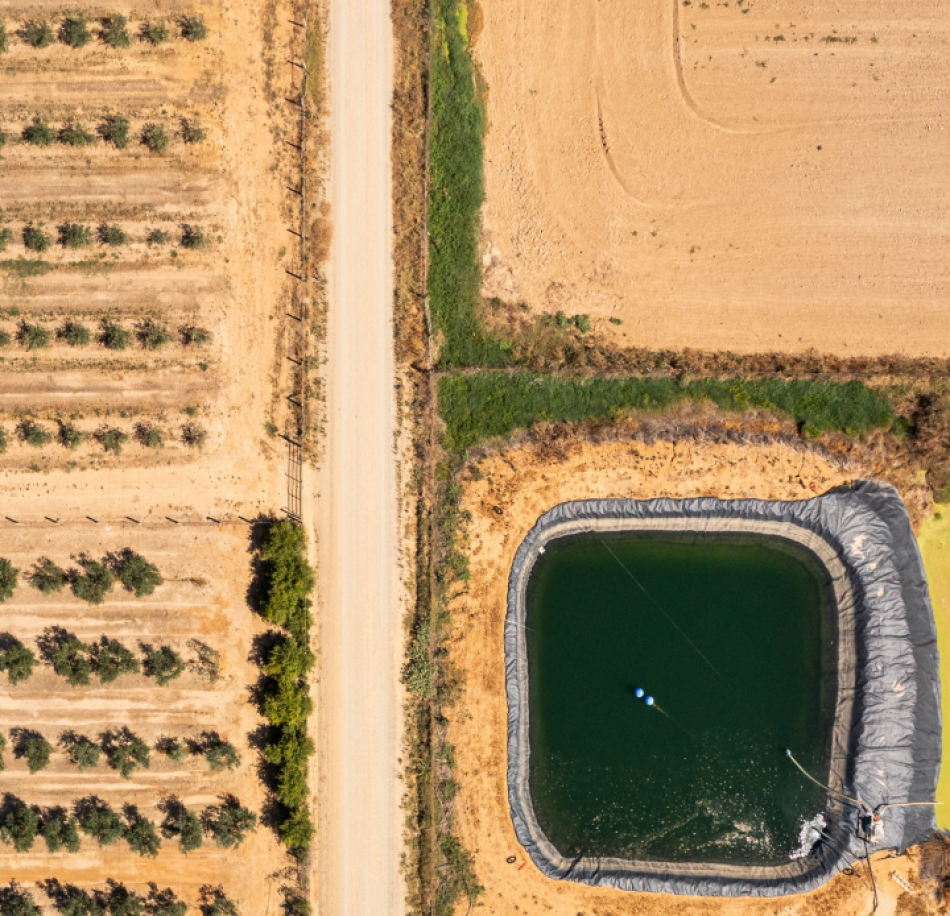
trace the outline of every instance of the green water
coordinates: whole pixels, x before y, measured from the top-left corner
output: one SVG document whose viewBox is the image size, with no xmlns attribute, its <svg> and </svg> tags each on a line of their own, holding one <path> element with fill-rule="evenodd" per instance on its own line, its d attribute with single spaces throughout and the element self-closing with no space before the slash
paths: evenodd
<svg viewBox="0 0 950 916">
<path fill-rule="evenodd" d="M 823 570 L 806 552 L 778 540 L 711 535 L 623 535 L 563 539 L 550 543 L 532 571 L 527 596 L 530 732 L 530 787 L 539 824 L 563 856 L 590 855 L 682 862 L 780 864 L 797 845 L 801 822 L 823 810 L 823 791 L 807 781 L 785 756 L 786 746 L 813 775 L 827 779 L 829 734 L 834 701 L 836 652 L 832 600 Z M 656 697 L 653 709 L 633 694 L 637 686 Z"/>
</svg>

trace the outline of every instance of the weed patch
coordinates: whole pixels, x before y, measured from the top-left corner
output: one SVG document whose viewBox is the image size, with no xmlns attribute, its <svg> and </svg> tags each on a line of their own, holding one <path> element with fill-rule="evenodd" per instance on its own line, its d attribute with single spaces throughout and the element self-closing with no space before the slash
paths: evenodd
<svg viewBox="0 0 950 916">
<path fill-rule="evenodd" d="M 471 374 L 454 373 L 438 380 L 439 413 L 446 426 L 445 447 L 458 453 L 486 438 L 505 437 L 540 420 L 552 422 L 615 418 L 629 411 L 660 412 L 685 401 L 711 401 L 724 410 L 740 411 L 758 408 L 781 412 L 793 418 L 806 436 L 831 431 L 857 436 L 871 430 L 892 426 L 898 418 L 885 395 L 857 381 L 839 382 L 769 379 L 720 379 L 680 380 L 672 378 L 593 378 L 578 380 L 527 373 L 484 372 Z"/>
<path fill-rule="evenodd" d="M 436 22 L 431 47 L 431 69 L 430 178 L 428 227 L 430 239 L 429 293 L 434 325 L 442 340 L 440 364 L 443 368 L 470 366 L 500 367 L 507 363 L 504 345 L 486 332 L 480 319 L 479 213 L 484 197 L 483 156 L 484 112 L 459 14 L 464 6 L 455 0 L 439 0 L 435 5 Z"/>
</svg>

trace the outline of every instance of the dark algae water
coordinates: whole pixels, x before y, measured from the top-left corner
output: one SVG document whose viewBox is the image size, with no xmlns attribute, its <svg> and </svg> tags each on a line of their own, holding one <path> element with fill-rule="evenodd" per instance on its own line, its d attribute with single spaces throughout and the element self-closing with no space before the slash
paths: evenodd
<svg viewBox="0 0 950 916">
<path fill-rule="evenodd" d="M 801 548 L 776 539 L 711 535 L 612 534 L 551 541 L 531 572 L 527 596 L 530 734 L 530 789 L 540 827 L 563 855 L 609 856 L 645 860 L 771 865 L 785 863 L 797 845 L 801 823 L 823 810 L 824 792 L 804 778 L 783 753 L 787 746 L 811 773 L 826 782 L 835 689 L 836 651 L 832 599 L 822 566 Z M 656 699 L 653 709 L 633 694 L 638 686 Z"/>
</svg>

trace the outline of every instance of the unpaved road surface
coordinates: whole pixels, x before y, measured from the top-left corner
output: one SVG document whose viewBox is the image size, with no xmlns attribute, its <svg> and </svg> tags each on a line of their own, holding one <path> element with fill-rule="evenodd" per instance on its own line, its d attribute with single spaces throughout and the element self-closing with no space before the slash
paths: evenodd
<svg viewBox="0 0 950 916">
<path fill-rule="evenodd" d="M 400 734 L 399 663 L 402 630 L 397 596 L 396 499 L 393 374 L 390 151 L 391 135 L 392 59 L 389 4 L 384 0 L 332 0 L 330 16 L 329 74 L 331 87 L 332 201 L 334 240 L 331 267 L 327 362 L 327 447 L 316 514 L 319 548 L 321 616 L 319 699 L 318 895 L 320 916 L 382 916 L 402 914 L 404 896 L 398 871 L 401 829 L 398 763 Z"/>
</svg>

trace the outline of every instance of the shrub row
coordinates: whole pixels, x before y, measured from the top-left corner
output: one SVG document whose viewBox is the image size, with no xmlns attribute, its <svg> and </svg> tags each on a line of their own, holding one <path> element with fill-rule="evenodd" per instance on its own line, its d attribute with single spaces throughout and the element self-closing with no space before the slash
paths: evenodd
<svg viewBox="0 0 950 916">
<path fill-rule="evenodd" d="M 50 852 L 78 852 L 81 844 L 80 832 L 96 840 L 100 846 L 109 846 L 123 839 L 140 856 L 157 857 L 161 841 L 155 822 L 140 814 L 134 805 L 125 805 L 121 815 L 95 795 L 75 801 L 70 814 L 64 807 L 42 808 L 27 805 L 17 797 L 7 794 L 0 810 L 0 839 L 21 853 L 30 851 L 38 835 L 42 836 Z M 187 809 L 176 799 L 167 798 L 160 804 L 166 816 L 160 830 L 168 836 L 177 836 L 181 851 L 188 852 L 201 847 L 205 833 L 209 835 L 218 847 L 237 848 L 248 833 L 256 829 L 257 816 L 233 797 L 225 795 L 220 804 L 207 807 L 199 815 Z"/>
<path fill-rule="evenodd" d="M 107 115 L 92 132 L 76 119 L 69 119 L 58 128 L 51 126 L 46 117 L 36 114 L 28 125 L 19 132 L 19 140 L 29 145 L 46 148 L 58 143 L 77 148 L 89 147 L 100 140 L 111 144 L 118 149 L 126 149 L 131 141 L 131 126 L 128 118 L 120 115 Z M 147 122 L 138 134 L 138 142 L 151 152 L 161 155 L 167 153 L 176 135 L 175 131 L 158 122 Z M 203 143 L 207 136 L 207 132 L 198 119 L 181 117 L 177 135 L 186 145 Z M 17 139 L 16 135 L 0 130 L 0 148 Z"/>
<path fill-rule="evenodd" d="M 133 338 L 133 334 L 143 348 L 149 350 L 160 350 L 172 341 L 172 334 L 166 323 L 153 319 L 147 319 L 138 324 L 133 332 L 114 322 L 104 321 L 95 337 L 96 342 L 107 349 L 118 351 L 127 349 Z M 89 327 L 80 321 L 68 320 L 54 331 L 44 325 L 21 321 L 15 335 L 17 342 L 29 351 L 49 348 L 56 338 L 72 347 L 88 346 L 94 339 Z M 205 346 L 212 340 L 211 332 L 204 328 L 192 325 L 178 327 L 177 334 L 182 347 Z M 0 347 L 9 346 L 15 337 L 8 332 L 0 328 Z"/>
<path fill-rule="evenodd" d="M 45 19 L 26 20 L 13 34 L 22 42 L 35 49 L 43 49 L 53 44 L 55 40 L 75 49 L 85 47 L 94 39 L 86 15 L 80 11 L 63 18 L 56 27 Z M 132 39 L 127 18 L 118 12 L 98 19 L 97 37 L 100 42 L 115 49 L 124 49 L 130 47 Z M 150 20 L 140 24 L 137 34 L 139 41 L 155 46 L 165 43 L 172 37 L 167 24 L 164 20 Z M 201 16 L 184 16 L 174 21 L 181 38 L 193 42 L 204 40 L 207 36 L 207 28 Z M 4 23 L 0 23 L 0 54 L 9 50 L 10 36 Z"/>
<path fill-rule="evenodd" d="M 509 436 L 515 429 L 528 428 L 537 421 L 554 422 L 614 418 L 628 411 L 659 412 L 686 401 L 711 401 L 724 410 L 739 411 L 756 408 L 776 411 L 792 416 L 805 436 L 831 431 L 857 436 L 872 429 L 899 426 L 899 420 L 885 395 L 857 381 L 823 382 L 807 380 L 755 379 L 594 378 L 580 379 L 537 375 L 529 372 L 505 373 L 489 371 L 469 374 L 454 373 L 438 379 L 439 413 L 446 426 L 445 447 L 458 453 L 486 438 Z"/>
<path fill-rule="evenodd" d="M 275 768 L 274 789 L 282 810 L 279 831 L 281 839 L 299 860 L 305 858 L 314 834 L 309 811 L 309 789 L 307 779 L 307 760 L 314 752 L 314 744 L 307 734 L 307 720 L 313 709 L 307 677 L 316 662 L 309 648 L 309 634 L 312 623 L 310 595 L 315 583 L 314 572 L 305 558 L 306 536 L 303 528 L 290 520 L 271 524 L 265 535 L 260 554 L 262 569 L 261 611 L 266 619 L 285 631 L 267 654 L 262 670 L 265 675 L 263 712 L 268 721 L 278 732 L 277 739 L 265 747 L 264 757 Z"/>
<path fill-rule="evenodd" d="M 74 595 L 91 604 L 101 604 L 117 579 L 127 590 L 139 598 L 151 595 L 164 580 L 157 566 L 129 548 L 106 555 L 101 562 L 82 555 L 78 561 L 78 568 L 67 571 L 47 558 L 41 558 L 26 577 L 32 586 L 44 594 L 60 593 L 70 584 Z M 11 597 L 17 585 L 20 571 L 9 560 L 0 558 L 0 604 Z"/>
<path fill-rule="evenodd" d="M 146 742 L 127 728 L 104 731 L 97 741 L 69 730 L 60 735 L 58 742 L 70 762 L 83 771 L 96 767 L 104 753 L 108 765 L 127 780 L 136 769 L 149 769 L 151 761 L 150 748 Z M 212 773 L 235 769 L 240 763 L 240 756 L 232 744 L 223 740 L 216 733 L 210 732 L 191 740 L 168 737 L 159 738 L 154 749 L 178 765 L 190 756 L 204 756 Z M 41 771 L 49 765 L 54 745 L 36 730 L 19 728 L 11 730 L 12 749 L 15 758 L 25 760 L 31 774 Z M 0 752 L 6 750 L 7 740 L 0 734 Z M 0 753 L 0 770 L 6 767 Z"/>
<path fill-rule="evenodd" d="M 94 231 L 88 224 L 66 222 L 57 226 L 57 243 L 64 248 L 74 250 L 90 247 L 95 239 L 101 245 L 116 247 L 128 245 L 131 241 L 127 233 L 117 225 L 102 223 Z M 37 224 L 29 223 L 21 231 L 21 239 L 26 249 L 38 253 L 46 253 L 53 245 L 53 238 L 44 228 L 42 223 Z M 190 250 L 199 250 L 209 247 L 209 239 L 202 228 L 194 225 L 184 224 L 180 230 L 179 243 L 181 247 Z M 146 242 L 150 245 L 165 245 L 171 241 L 171 235 L 167 230 L 153 229 L 146 235 Z M 0 230 L 0 251 L 5 251 L 14 238 L 13 230 L 6 226 Z"/>
<path fill-rule="evenodd" d="M 25 419 L 16 426 L 17 437 L 26 444 L 41 449 L 53 442 L 54 435 L 46 425 L 31 419 Z M 128 433 L 118 428 L 105 426 L 94 432 L 91 436 L 105 451 L 120 455 L 130 438 Z M 80 446 L 90 438 L 88 433 L 65 421 L 57 421 L 56 438 L 63 447 L 73 450 Z M 134 432 L 136 441 L 149 448 L 162 448 L 165 443 L 165 434 L 161 427 L 146 421 L 136 425 Z M 202 448 L 207 438 L 207 431 L 193 421 L 182 425 L 179 433 L 181 442 L 191 448 Z M 6 431 L 0 427 L 0 453 L 5 452 L 8 446 Z M 0 571 L 0 587 L 2 587 L 2 571 Z"/>
</svg>

